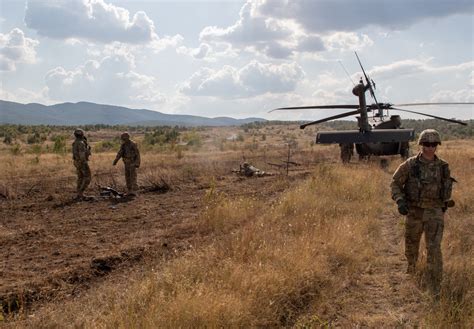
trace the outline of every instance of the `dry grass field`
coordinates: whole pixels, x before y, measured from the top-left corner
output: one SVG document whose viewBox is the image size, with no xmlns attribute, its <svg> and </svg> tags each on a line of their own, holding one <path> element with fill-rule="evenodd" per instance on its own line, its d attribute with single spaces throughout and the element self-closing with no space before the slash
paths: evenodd
<svg viewBox="0 0 474 329">
<path fill-rule="evenodd" d="M 370 327 L 472 328 L 474 321 L 474 237 L 474 140 L 456 140 L 445 142 L 439 149 L 439 155 L 449 161 L 453 176 L 458 180 L 454 192 L 455 207 L 447 210 L 443 243 L 444 279 L 440 301 L 433 301 L 426 290 L 424 279 L 426 255 L 423 251 L 415 278 L 405 274 L 403 220 L 390 198 L 389 187 L 391 176 L 401 160 L 393 156 L 387 169 L 381 170 L 377 159 L 359 162 L 355 158 L 347 165 L 339 164 L 338 146 L 313 145 L 314 130 L 301 131 L 295 126 L 266 126 L 259 129 L 211 128 L 181 133 L 190 134 L 200 143 L 180 143 L 163 147 L 145 145 L 143 133 L 133 136 L 142 149 L 142 166 L 139 170 L 140 193 L 136 199 L 126 201 L 98 197 L 93 201 L 74 202 L 75 174 L 69 152 L 64 155 L 47 152 L 45 144 L 42 151 L 28 144 L 0 146 L 0 246 L 2 253 L 0 264 L 0 327 L 13 328 L 170 328 L 209 327 L 293 327 L 297 328 Z M 103 140 L 113 141 L 118 133 L 113 131 L 87 132 L 94 151 L 90 164 L 93 174 L 89 194 L 98 195 L 98 185 L 124 190 L 123 165 L 111 166 L 117 148 L 103 150 Z M 244 178 L 232 172 L 244 159 L 273 175 L 257 178 Z M 299 163 L 287 170 L 270 164 L 281 164 L 288 159 L 288 149 L 291 161 Z"/>
</svg>

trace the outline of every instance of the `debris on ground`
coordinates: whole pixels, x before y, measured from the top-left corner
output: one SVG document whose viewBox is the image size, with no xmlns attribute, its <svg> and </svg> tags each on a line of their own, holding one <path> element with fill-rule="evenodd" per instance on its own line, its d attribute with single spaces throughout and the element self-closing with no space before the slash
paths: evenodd
<svg viewBox="0 0 474 329">
<path fill-rule="evenodd" d="M 100 196 L 105 197 L 121 198 L 124 197 L 125 194 L 118 191 L 111 187 L 107 186 L 108 187 L 100 187 Z"/>
<path fill-rule="evenodd" d="M 248 162 L 244 162 L 240 165 L 239 169 L 234 169 L 233 172 L 243 176 L 250 177 L 256 177 L 271 176 L 274 174 L 272 173 L 268 173 L 255 167 L 249 163 Z"/>
</svg>

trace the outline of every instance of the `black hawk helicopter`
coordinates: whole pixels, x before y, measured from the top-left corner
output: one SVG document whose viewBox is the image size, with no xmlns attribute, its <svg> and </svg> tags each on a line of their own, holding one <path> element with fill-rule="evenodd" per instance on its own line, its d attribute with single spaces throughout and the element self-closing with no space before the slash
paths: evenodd
<svg viewBox="0 0 474 329">
<path fill-rule="evenodd" d="M 378 103 L 374 92 L 376 84 L 366 73 L 356 52 L 355 54 L 365 78 L 365 85 L 362 77 L 357 85 L 352 89 L 352 93 L 359 98 L 359 105 L 333 105 L 286 107 L 274 109 L 268 112 L 280 110 L 325 109 L 355 109 L 351 111 L 300 125 L 301 129 L 313 125 L 358 114 L 358 130 L 336 131 L 321 131 L 316 134 L 316 144 L 331 144 L 338 143 L 341 149 L 341 161 L 349 162 L 353 154 L 354 144 L 360 160 L 371 156 L 398 155 L 404 158 L 409 157 L 409 141 L 415 140 L 415 129 L 402 129 L 401 124 L 401 119 L 399 115 L 389 115 L 388 110 L 403 111 L 463 125 L 468 123 L 456 120 L 399 108 L 399 107 L 435 105 L 468 105 L 473 103 L 446 102 L 440 103 L 410 103 L 404 104 Z M 367 105 L 365 94 L 368 90 L 375 103 Z M 370 118 L 368 112 L 372 113 Z"/>
</svg>

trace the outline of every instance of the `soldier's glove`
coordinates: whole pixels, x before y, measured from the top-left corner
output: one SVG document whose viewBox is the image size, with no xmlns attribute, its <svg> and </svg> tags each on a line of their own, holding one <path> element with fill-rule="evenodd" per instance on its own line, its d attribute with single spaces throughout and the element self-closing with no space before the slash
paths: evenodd
<svg viewBox="0 0 474 329">
<path fill-rule="evenodd" d="M 455 206 L 455 201 L 453 200 L 449 200 L 444 203 L 444 207 L 442 207 L 442 211 L 445 212 L 446 212 L 447 208 L 450 208 Z"/>
<path fill-rule="evenodd" d="M 402 215 L 407 215 L 408 213 L 408 206 L 405 200 L 403 199 L 401 199 L 397 201 L 398 208 L 398 212 Z"/>
<path fill-rule="evenodd" d="M 113 162 L 113 166 L 115 166 L 117 164 L 117 160 L 114 160 Z"/>
</svg>

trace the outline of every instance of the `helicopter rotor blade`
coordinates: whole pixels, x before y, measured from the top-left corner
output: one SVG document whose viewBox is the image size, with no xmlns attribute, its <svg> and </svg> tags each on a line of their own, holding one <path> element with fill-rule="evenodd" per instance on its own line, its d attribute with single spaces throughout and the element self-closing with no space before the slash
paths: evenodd
<svg viewBox="0 0 474 329">
<path fill-rule="evenodd" d="M 406 112 L 417 114 L 421 115 L 438 119 L 450 122 L 457 123 L 463 125 L 467 125 L 467 123 L 453 119 L 450 119 L 433 115 L 409 110 L 401 109 L 392 107 L 389 109 L 394 110 L 396 110 Z"/>
<path fill-rule="evenodd" d="M 306 106 L 290 107 L 286 107 L 269 110 L 268 113 L 275 111 L 286 110 L 293 110 L 312 109 L 355 109 L 359 108 L 359 105 L 323 105 L 319 106 Z"/>
<path fill-rule="evenodd" d="M 356 51 L 354 51 L 357 59 L 364 75 L 367 85 L 368 85 L 371 97 L 374 99 L 375 103 L 376 104 L 379 111 L 381 111 L 381 109 L 378 104 L 379 104 L 376 98 L 373 86 L 372 87 L 373 80 L 368 77 L 363 67 Z M 375 87 L 375 82 L 374 85 Z M 372 84 L 371 82 L 372 80 Z"/>
<path fill-rule="evenodd" d="M 322 123 L 328 121 L 345 117 L 358 114 L 361 113 L 357 110 L 358 111 L 353 111 L 340 114 L 322 119 L 304 124 L 300 125 L 300 129 L 303 129 L 308 126 L 311 125 Z"/>
<path fill-rule="evenodd" d="M 427 106 L 434 105 L 432 106 L 441 105 L 474 105 L 474 103 L 472 102 L 438 102 L 436 103 L 416 103 L 398 104 L 392 104 L 390 105 L 397 106 Z"/>
</svg>

